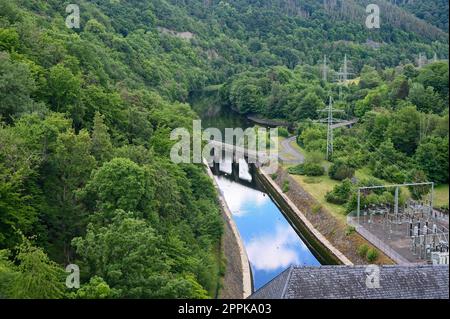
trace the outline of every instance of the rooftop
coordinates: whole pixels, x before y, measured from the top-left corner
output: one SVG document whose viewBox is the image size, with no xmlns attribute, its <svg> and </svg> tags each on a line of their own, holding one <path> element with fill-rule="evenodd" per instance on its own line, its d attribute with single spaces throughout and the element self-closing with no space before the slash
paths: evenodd
<svg viewBox="0 0 450 319">
<path fill-rule="evenodd" d="M 366 281 L 368 275 L 366 271 L 367 266 L 337 266 L 303 267 L 293 266 L 287 269 L 282 273 L 249 297 L 251 299 L 449 299 L 449 266 L 415 265 L 402 266 L 398 265 L 391 266 L 380 266 L 379 279 L 380 288 L 367 288 Z"/>
</svg>

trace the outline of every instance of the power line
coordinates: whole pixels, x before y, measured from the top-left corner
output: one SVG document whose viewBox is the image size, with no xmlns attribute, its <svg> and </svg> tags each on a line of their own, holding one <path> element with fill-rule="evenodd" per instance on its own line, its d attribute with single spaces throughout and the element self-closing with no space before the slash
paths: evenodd
<svg viewBox="0 0 450 319">
<path fill-rule="evenodd" d="M 334 120 L 333 113 L 336 112 L 344 112 L 341 110 L 334 110 L 333 107 L 333 100 L 331 96 L 329 98 L 329 106 L 324 109 L 318 111 L 321 112 L 327 112 L 328 115 L 326 119 L 322 119 L 318 121 L 322 122 L 326 122 L 327 124 L 327 145 L 326 160 L 330 160 L 333 153 L 333 142 L 334 138 L 333 129 Z"/>
</svg>

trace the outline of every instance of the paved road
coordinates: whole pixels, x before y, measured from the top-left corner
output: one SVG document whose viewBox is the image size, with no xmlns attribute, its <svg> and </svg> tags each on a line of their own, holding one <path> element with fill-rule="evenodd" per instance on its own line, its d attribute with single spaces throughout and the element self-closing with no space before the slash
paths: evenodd
<svg viewBox="0 0 450 319">
<path fill-rule="evenodd" d="M 294 136 L 283 140 L 280 144 L 279 155 L 280 160 L 284 163 L 287 164 L 299 164 L 303 163 L 305 159 L 303 154 L 301 153 L 295 148 L 291 145 L 291 142 L 295 142 L 296 138 L 296 136 Z"/>
</svg>

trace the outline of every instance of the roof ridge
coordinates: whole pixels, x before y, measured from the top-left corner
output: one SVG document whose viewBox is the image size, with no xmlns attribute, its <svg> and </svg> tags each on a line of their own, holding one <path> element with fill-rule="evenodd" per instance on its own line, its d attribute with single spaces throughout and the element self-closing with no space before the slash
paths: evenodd
<svg viewBox="0 0 450 319">
<path fill-rule="evenodd" d="M 292 264 L 289 268 L 289 272 L 283 288 L 280 298 L 282 298 L 283 299 L 285 295 L 288 285 L 290 281 L 293 270 L 295 266 L 293 265 Z"/>
</svg>

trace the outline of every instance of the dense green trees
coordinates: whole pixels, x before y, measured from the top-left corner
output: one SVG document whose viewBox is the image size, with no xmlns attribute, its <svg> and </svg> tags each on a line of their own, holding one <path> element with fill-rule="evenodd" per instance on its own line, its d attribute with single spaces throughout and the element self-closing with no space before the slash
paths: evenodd
<svg viewBox="0 0 450 319">
<path fill-rule="evenodd" d="M 438 183 L 448 183 L 449 179 L 449 139 L 447 135 L 445 138 L 439 137 L 430 137 L 424 140 L 419 146 L 415 155 L 415 159 L 419 165 L 430 179 Z"/>
<path fill-rule="evenodd" d="M 346 109 L 349 115 L 360 117 L 359 125 L 350 130 L 335 130 L 335 137 L 333 163 L 329 169 L 329 174 L 332 178 L 340 180 L 352 177 L 355 169 L 368 167 L 373 176 L 389 182 L 399 183 L 414 180 L 419 176 L 421 181 L 433 181 L 437 183 L 448 183 L 448 92 L 444 87 L 448 82 L 448 63 L 436 62 L 420 68 L 415 68 L 408 65 L 382 71 L 366 66 L 361 72 L 358 85 L 354 84 L 345 89 L 343 98 L 347 105 Z M 298 143 L 308 151 L 318 151 L 325 152 L 326 136 L 324 127 L 299 119 Z M 335 201 L 333 195 L 329 194 L 330 201 Z M 340 103 L 336 103 L 336 108 L 340 108 Z"/>
<path fill-rule="evenodd" d="M 298 142 L 308 151 L 325 152 L 326 131 L 322 125 L 308 121 L 318 119 L 330 93 L 346 116 L 361 116 L 361 123 L 348 133 L 336 132 L 336 173 L 340 158 L 349 166 L 336 178 L 349 177 L 353 169 L 367 166 L 375 176 L 391 181 L 399 181 L 410 176 L 448 183 L 448 62 L 435 62 L 418 69 L 412 65 L 419 52 L 448 58 L 448 35 L 394 7 L 386 19 L 387 27 L 373 33 L 363 26 L 364 5 L 346 0 L 344 7 L 335 7 L 332 1 L 307 0 L 301 3 L 270 0 L 201 1 L 79 1 L 83 22 L 79 30 L 66 28 L 64 6 L 58 1 L 0 1 L 0 297 L 47 298 L 173 297 L 186 298 L 214 297 L 220 284 L 222 222 L 214 188 L 201 167 L 193 165 L 175 165 L 169 161 L 170 129 L 190 126 L 195 115 L 187 102 L 210 84 L 220 88 L 218 99 L 241 113 L 258 113 L 268 117 L 300 122 Z M 342 98 L 339 102 L 339 88 L 332 82 L 345 54 L 349 57 L 353 71 L 360 74 L 359 80 L 342 88 Z M 82 288 L 69 292 L 64 286 L 63 266 L 75 262 L 81 266 Z M 330 68 L 328 83 L 323 82 L 319 63 L 327 53 Z M 335 195 L 353 206 L 354 198 L 346 198 L 348 181 Z M 323 167 L 308 165 L 314 174 L 323 173 Z"/>
<path fill-rule="evenodd" d="M 65 27 L 60 1 L 47 1 L 22 2 L 20 6 L 5 0 L 0 1 L 0 295 L 7 298 L 69 298 L 154 297 L 203 298 L 214 297 L 220 285 L 222 266 L 220 247 L 222 221 L 214 187 L 201 167 L 193 165 L 179 166 L 171 163 L 168 156 L 171 145 L 169 130 L 179 127 L 189 127 L 196 115 L 185 103 L 191 91 L 204 87 L 209 69 L 199 49 L 187 41 L 159 32 L 155 27 L 155 15 L 152 2 L 143 4 L 117 3 L 112 6 L 81 1 L 82 21 L 89 21 L 79 30 L 71 30 Z M 63 266 L 70 263 L 81 265 L 82 281 L 80 290 L 70 290 L 65 287 Z M 135 20 L 126 14 L 135 15 Z"/>
<path fill-rule="evenodd" d="M 13 117 L 17 116 L 22 113 L 30 110 L 33 105 L 33 101 L 31 97 L 36 87 L 30 71 L 27 65 L 23 63 L 12 61 L 8 54 L 0 51 L 0 98 L 1 102 L 0 107 L 0 115 L 2 118 L 10 123 Z"/>
<path fill-rule="evenodd" d="M 63 269 L 55 263 L 49 259 L 43 250 L 32 245 L 29 240 L 23 237 L 21 244 L 17 247 L 18 251 L 15 258 L 15 263 L 8 260 L 9 251 L 5 250 L 0 250 L 0 296 L 4 298 L 29 299 L 49 299 L 62 298 L 65 292 L 64 279 L 65 278 Z"/>
<path fill-rule="evenodd" d="M 392 1 L 393 2 L 398 4 L 402 7 L 416 15 L 418 17 L 444 30 L 448 30 L 449 16 L 449 6 L 448 1 L 442 0 L 416 1 L 396 1 Z"/>
</svg>

